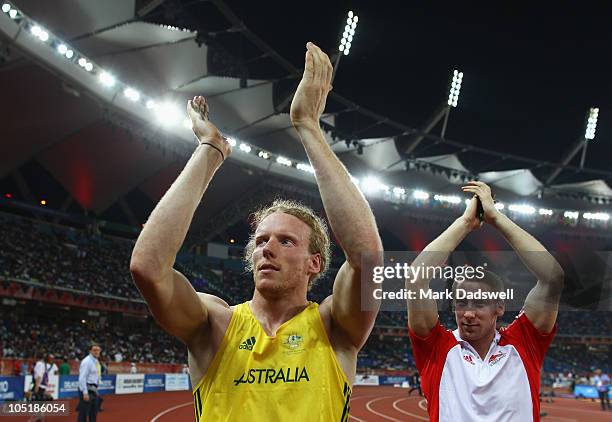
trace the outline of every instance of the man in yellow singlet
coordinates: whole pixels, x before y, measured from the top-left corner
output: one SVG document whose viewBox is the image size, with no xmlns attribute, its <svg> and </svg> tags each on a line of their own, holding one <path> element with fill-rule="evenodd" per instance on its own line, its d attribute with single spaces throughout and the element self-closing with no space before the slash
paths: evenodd
<svg viewBox="0 0 612 422">
<path fill-rule="evenodd" d="M 362 311 L 361 273 L 368 270 L 362 258 L 372 257 L 371 265 L 377 265 L 382 246 L 374 218 L 366 200 L 351 180 L 349 174 L 324 139 L 319 123 L 331 85 L 332 66 L 327 55 L 313 43 L 308 43 L 304 73 L 291 104 L 291 119 L 314 169 L 323 204 L 332 230 L 347 259 L 337 273 L 332 294 L 320 304 L 307 302 L 307 292 L 310 284 L 323 273 L 329 264 L 329 238 L 324 222 L 309 209 L 298 203 L 280 200 L 254 214 L 253 232 L 245 253 L 248 268 L 253 272 L 255 288 L 252 300 L 232 307 L 214 295 L 197 293 L 183 275 L 172 268 L 175 258 L 183 242 L 195 211 L 212 177 L 231 152 L 230 145 L 208 118 L 208 107 L 203 97 L 196 97 L 188 103 L 188 112 L 199 144 L 183 171 L 155 208 L 140 235 L 133 251 L 130 267 L 135 282 L 148 304 L 152 314 L 162 327 L 187 345 L 190 372 L 192 380 L 196 421 L 348 421 L 351 388 L 356 369 L 357 354 L 367 339 L 375 321 L 377 306 Z M 367 291 L 375 287 L 368 282 L 364 284 Z M 366 290 L 363 296 L 372 297 Z"/>
</svg>

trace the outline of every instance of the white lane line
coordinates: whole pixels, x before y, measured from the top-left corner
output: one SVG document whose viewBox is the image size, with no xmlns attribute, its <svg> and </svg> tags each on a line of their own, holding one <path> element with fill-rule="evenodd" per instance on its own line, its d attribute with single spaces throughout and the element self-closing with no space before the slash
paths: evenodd
<svg viewBox="0 0 612 422">
<path fill-rule="evenodd" d="M 385 419 L 390 420 L 396 422 L 404 422 L 402 421 L 394 418 L 381 413 L 376 411 L 371 408 L 371 404 L 384 399 L 398 397 L 396 396 L 384 396 L 368 401 L 366 404 L 366 409 L 372 413 L 377 415 Z"/>
<path fill-rule="evenodd" d="M 166 414 L 178 409 L 189 405 L 193 405 L 193 401 L 189 401 L 189 402 L 174 406 L 163 411 L 158 414 L 152 418 L 150 422 L 155 422 L 160 418 Z"/>
<path fill-rule="evenodd" d="M 420 399 L 418 406 L 422 409 L 426 411 L 427 411 L 427 401 L 426 399 L 422 399 L 421 401 Z"/>
<path fill-rule="evenodd" d="M 408 412 L 404 410 L 399 407 L 398 403 L 407 400 L 409 400 L 409 398 L 400 398 L 402 399 L 395 400 L 393 403 L 393 408 L 399 412 L 406 415 L 414 417 L 420 420 L 429 421 L 429 417 L 424 417 L 419 415 Z"/>
<path fill-rule="evenodd" d="M 377 393 L 372 395 L 367 395 L 356 397 L 352 397 L 351 400 L 351 405 L 355 400 L 371 397 L 378 397 Z M 354 416 L 349 414 L 349 420 L 352 419 L 353 419 L 358 422 L 367 422 L 367 421 Z"/>
</svg>

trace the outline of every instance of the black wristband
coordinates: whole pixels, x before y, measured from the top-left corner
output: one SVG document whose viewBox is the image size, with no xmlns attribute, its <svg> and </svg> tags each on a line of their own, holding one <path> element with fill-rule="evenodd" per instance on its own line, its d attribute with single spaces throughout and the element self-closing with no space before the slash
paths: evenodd
<svg viewBox="0 0 612 422">
<path fill-rule="evenodd" d="M 221 154 L 223 162 L 225 159 L 224 154 L 220 148 L 216 146 L 211 143 L 205 142 L 200 142 L 200 145 L 208 145 L 215 149 Z"/>
</svg>

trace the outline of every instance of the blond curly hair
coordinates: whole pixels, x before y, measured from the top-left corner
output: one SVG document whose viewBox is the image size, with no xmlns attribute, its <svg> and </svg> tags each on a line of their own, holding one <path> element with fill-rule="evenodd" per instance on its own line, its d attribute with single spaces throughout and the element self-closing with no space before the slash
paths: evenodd
<svg viewBox="0 0 612 422">
<path fill-rule="evenodd" d="M 311 232 L 309 242 L 309 252 L 312 254 L 319 253 L 321 258 L 321 268 L 320 272 L 311 276 L 308 285 L 309 289 L 325 274 L 329 267 L 329 263 L 331 258 L 331 248 L 329 234 L 327 226 L 324 220 L 319 216 L 309 207 L 297 201 L 282 199 L 277 199 L 271 204 L 263 207 L 254 212 L 251 216 L 251 227 L 252 231 L 245 249 L 244 259 L 245 267 L 248 272 L 254 272 L 254 266 L 252 257 L 255 247 L 255 232 L 260 223 L 267 217 L 276 212 L 280 212 L 291 215 L 299 219 L 311 228 Z"/>
</svg>

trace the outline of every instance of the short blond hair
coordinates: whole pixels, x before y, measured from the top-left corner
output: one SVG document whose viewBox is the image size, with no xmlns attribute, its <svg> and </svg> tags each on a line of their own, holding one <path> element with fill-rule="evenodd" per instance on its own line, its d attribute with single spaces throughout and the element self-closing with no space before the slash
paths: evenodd
<svg viewBox="0 0 612 422">
<path fill-rule="evenodd" d="M 313 211 L 312 209 L 298 201 L 282 199 L 277 199 L 271 204 L 263 207 L 254 212 L 251 216 L 251 226 L 252 232 L 249 237 L 249 240 L 245 249 L 244 260 L 247 271 L 252 272 L 254 271 L 252 256 L 255 248 L 255 232 L 260 223 L 267 217 L 275 212 L 279 212 L 291 215 L 299 219 L 311 228 L 309 243 L 309 253 L 314 254 L 319 253 L 321 258 L 321 268 L 320 272 L 311 276 L 308 285 L 309 289 L 328 271 L 331 254 L 330 240 L 327 226 L 324 220 Z"/>
</svg>

